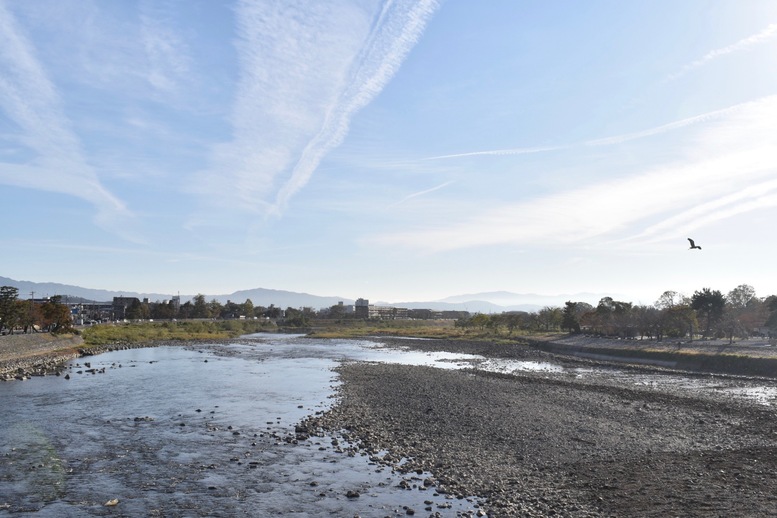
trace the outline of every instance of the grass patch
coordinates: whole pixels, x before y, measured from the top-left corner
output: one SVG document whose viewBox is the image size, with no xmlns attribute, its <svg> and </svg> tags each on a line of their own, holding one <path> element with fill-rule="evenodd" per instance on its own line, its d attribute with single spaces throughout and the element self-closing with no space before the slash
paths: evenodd
<svg viewBox="0 0 777 518">
<path fill-rule="evenodd" d="M 452 320 L 404 320 L 382 321 L 358 320 L 339 320 L 335 321 L 317 321 L 309 335 L 318 338 L 354 338 L 366 336 L 389 336 L 444 339 L 453 340 L 486 340 L 498 343 L 507 342 L 511 343 L 527 336 L 541 336 L 537 334 L 529 335 L 523 332 L 516 332 L 512 334 L 490 330 L 456 327 Z"/>
<path fill-rule="evenodd" d="M 189 341 L 234 338 L 245 334 L 277 331 L 275 324 L 263 321 L 243 320 L 226 320 L 222 321 L 192 321 L 170 322 L 152 322 L 98 325 L 85 329 L 82 333 L 85 346 L 98 346 L 119 343 L 126 343 L 133 344 L 158 341 Z"/>
</svg>

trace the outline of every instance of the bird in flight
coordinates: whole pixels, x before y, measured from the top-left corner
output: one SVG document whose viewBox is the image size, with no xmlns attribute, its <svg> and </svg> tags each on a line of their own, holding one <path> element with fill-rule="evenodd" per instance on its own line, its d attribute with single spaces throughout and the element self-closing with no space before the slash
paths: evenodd
<svg viewBox="0 0 777 518">
<path fill-rule="evenodd" d="M 702 249 L 701 246 L 696 245 L 693 239 L 689 238 L 688 237 L 688 242 L 689 240 L 691 246 L 690 247 L 689 249 L 697 249 L 701 250 Z"/>
</svg>

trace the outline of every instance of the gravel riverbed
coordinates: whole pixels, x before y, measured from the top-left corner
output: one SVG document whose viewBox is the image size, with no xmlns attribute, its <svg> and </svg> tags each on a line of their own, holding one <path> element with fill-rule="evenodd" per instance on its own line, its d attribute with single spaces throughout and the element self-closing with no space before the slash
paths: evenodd
<svg viewBox="0 0 777 518">
<path fill-rule="evenodd" d="M 82 337 L 75 335 L 55 335 L 48 333 L 34 333 L 30 334 L 19 334 L 0 336 L 0 380 L 21 380 L 37 375 L 44 375 L 56 372 L 64 363 L 79 356 L 78 348 L 83 344 Z"/>
<path fill-rule="evenodd" d="M 428 486 L 407 485 L 407 491 L 429 490 L 479 502 L 478 513 L 490 516 L 621 516 L 746 517 L 777 516 L 777 422 L 774 405 L 725 396 L 710 390 L 692 390 L 669 383 L 635 384 L 630 376 L 678 377 L 678 372 L 660 368 L 619 364 L 616 368 L 629 376 L 599 376 L 589 373 L 614 364 L 551 354 L 526 345 L 472 341 L 377 339 L 390 347 L 477 354 L 491 358 L 551 362 L 568 368 L 562 372 L 525 372 L 509 374 L 378 363 L 345 363 L 337 369 L 341 380 L 335 405 L 328 411 L 309 417 L 296 427 L 297 437 L 329 434 L 370 456 L 371 460 L 407 474 L 429 473 Z M 0 337 L 0 376 L 23 376 L 81 354 L 79 338 L 40 336 Z M 686 372 L 692 386 L 694 379 L 729 386 L 761 385 L 777 392 L 777 381 L 773 380 Z"/>
<path fill-rule="evenodd" d="M 338 403 L 327 413 L 307 419 L 300 428 L 309 432 L 340 433 L 374 457 L 402 472 L 424 471 L 432 474 L 440 490 L 462 497 L 476 496 L 484 501 L 481 508 L 491 516 L 777 516 L 777 423 L 773 407 L 748 401 L 714 397 L 708 393 L 674 389 L 669 385 L 646 387 L 588 376 L 528 372 L 512 375 L 388 364 L 350 363 L 338 368 L 341 381 Z M 382 341 L 416 349 L 475 353 L 492 357 L 549 360 L 581 365 L 577 360 L 549 355 L 525 346 L 437 340 L 388 340 Z M 661 376 L 661 370 L 649 369 L 644 371 Z"/>
</svg>

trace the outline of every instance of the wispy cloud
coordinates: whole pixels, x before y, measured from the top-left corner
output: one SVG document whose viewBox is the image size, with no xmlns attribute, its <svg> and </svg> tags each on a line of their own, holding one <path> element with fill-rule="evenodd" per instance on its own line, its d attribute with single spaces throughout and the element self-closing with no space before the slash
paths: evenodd
<svg viewBox="0 0 777 518">
<path fill-rule="evenodd" d="M 621 144 L 630 141 L 659 135 L 689 126 L 722 118 L 734 111 L 741 110 L 750 103 L 742 103 L 742 104 L 710 112 L 636 132 L 617 135 L 570 144 L 555 146 L 478 151 L 429 157 L 421 160 L 434 160 L 480 156 L 502 156 L 519 155 L 568 150 L 583 146 L 604 146 Z"/>
<path fill-rule="evenodd" d="M 305 186 L 325 155 L 341 143 L 347 134 L 352 116 L 376 97 L 397 71 L 437 7 L 436 0 L 399 0 L 382 3 L 376 12 L 365 11 L 359 4 L 334 1 L 311 4 L 239 2 L 236 10 L 238 23 L 238 49 L 241 72 L 232 118 L 234 139 L 214 148 L 212 167 L 200 176 L 198 190 L 211 196 L 228 175 L 236 188 L 224 202 L 258 212 L 281 212 L 293 195 Z"/>
<path fill-rule="evenodd" d="M 165 14 L 158 3 L 142 2 L 141 7 L 141 38 L 149 63 L 147 74 L 147 80 L 155 88 L 168 93 L 177 90 L 180 82 L 184 79 L 191 66 L 191 60 L 187 47 L 178 34 L 171 28 L 173 24 L 165 23 Z"/>
<path fill-rule="evenodd" d="M 432 188 L 417 192 L 411 194 L 406 196 L 400 200 L 390 205 L 389 207 L 394 207 L 404 203 L 411 199 L 425 195 L 436 191 L 444 188 L 453 183 L 453 181 L 448 181 Z"/>
<path fill-rule="evenodd" d="M 679 72 L 672 74 L 666 78 L 664 82 L 672 81 L 691 71 L 704 65 L 716 59 L 726 55 L 745 50 L 769 40 L 777 35 L 777 23 L 772 23 L 763 30 L 755 34 L 740 40 L 730 45 L 710 51 L 702 57 L 684 66 Z"/>
<path fill-rule="evenodd" d="M 400 246 L 431 252 L 500 244 L 527 246 L 590 246 L 634 236 L 633 242 L 644 242 L 674 238 L 703 225 L 749 211 L 777 205 L 777 95 L 719 112 L 716 118 L 705 119 L 716 123 L 696 125 L 695 132 L 683 141 L 685 159 L 666 164 L 655 164 L 615 180 L 555 193 L 526 202 L 492 208 L 459 223 L 447 222 L 444 226 L 378 236 L 370 242 L 390 246 Z"/>
<path fill-rule="evenodd" d="M 118 219 L 128 217 L 129 213 L 124 204 L 102 185 L 93 168 L 88 165 L 82 153 L 79 141 L 64 111 L 61 98 L 55 86 L 50 80 L 35 55 L 35 51 L 4 2 L 0 2 L 0 100 L 0 107 L 20 129 L 18 140 L 34 157 L 26 163 L 0 163 L 0 181 L 5 184 L 68 194 L 87 200 L 97 208 L 96 223 L 107 228 L 113 228 Z"/>
<path fill-rule="evenodd" d="M 423 160 L 435 160 L 476 156 L 504 156 L 529 154 L 560 150 L 568 148 L 570 146 L 544 146 L 546 147 L 523 148 L 492 150 L 469 152 L 428 157 Z"/>
</svg>

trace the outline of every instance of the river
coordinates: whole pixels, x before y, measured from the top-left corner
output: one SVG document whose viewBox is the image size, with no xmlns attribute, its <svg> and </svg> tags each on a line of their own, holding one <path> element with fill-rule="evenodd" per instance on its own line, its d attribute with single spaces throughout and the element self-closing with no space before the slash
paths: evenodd
<svg viewBox="0 0 777 518">
<path fill-rule="evenodd" d="M 481 504 L 475 498 L 455 499 L 424 484 L 429 473 L 402 475 L 348 448 L 341 439 L 327 436 L 296 440 L 295 425 L 305 417 L 328 409 L 333 404 L 338 381 L 333 369 L 342 361 L 378 361 L 449 368 L 477 368 L 506 373 L 529 370 L 549 375 L 623 379 L 649 390 L 656 383 L 677 385 L 681 390 L 708 391 L 716 397 L 741 397 L 773 405 L 777 396 L 775 387 L 733 381 L 688 379 L 684 376 L 637 376 L 616 370 L 567 369 L 551 363 L 492 360 L 478 356 L 440 352 L 432 353 L 380 347 L 377 342 L 364 340 L 317 340 L 294 335 L 259 334 L 223 343 L 122 350 L 70 362 L 61 376 L 34 377 L 31 381 L 0 383 L 0 516 L 31 512 L 43 517 L 110 516 L 394 516 L 436 512 L 443 516 L 474 515 Z"/>
<path fill-rule="evenodd" d="M 332 369 L 341 361 L 354 360 L 431 364 L 449 367 L 467 364 L 463 355 L 414 353 L 382 349 L 372 342 L 348 340 L 314 340 L 282 335 L 254 335 L 252 340 L 187 347 L 158 347 L 117 351 L 71 362 L 61 376 L 38 377 L 26 382 L 0 383 L 0 515 L 33 512 L 38 516 L 64 517 L 71 516 L 400 516 L 430 508 L 447 516 L 474 510 L 478 503 L 473 499 L 457 500 L 429 490 L 407 490 L 398 485 L 423 487 L 424 474 L 413 477 L 401 476 L 361 455 L 351 455 L 329 436 L 294 442 L 294 425 L 306 416 L 328 409 L 338 383 Z"/>
</svg>

